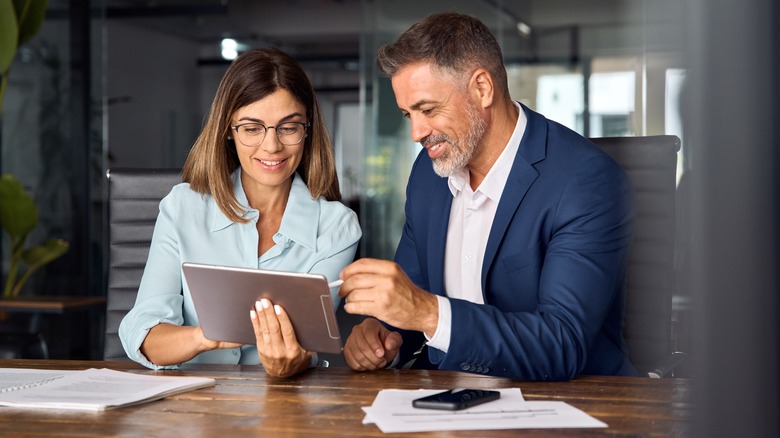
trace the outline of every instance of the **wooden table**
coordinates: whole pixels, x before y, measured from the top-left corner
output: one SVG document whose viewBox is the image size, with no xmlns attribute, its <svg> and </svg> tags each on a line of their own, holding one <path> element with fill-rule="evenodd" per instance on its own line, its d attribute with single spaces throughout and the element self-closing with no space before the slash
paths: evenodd
<svg viewBox="0 0 780 438">
<path fill-rule="evenodd" d="M 381 436 L 492 437 L 515 436 L 542 437 L 649 436 L 666 437 L 683 436 L 688 433 L 690 381 L 682 379 L 658 379 L 615 377 L 581 377 L 568 382 L 528 382 L 449 371 L 387 370 L 370 373 L 357 373 L 345 368 L 318 368 L 289 379 L 268 377 L 259 366 L 197 365 L 180 370 L 158 372 L 164 375 L 183 375 L 213 377 L 218 381 L 215 386 L 140 405 L 99 412 L 86 412 L 0 408 L 0 436 L 76 435 L 86 437 L 109 436 L 184 436 L 188 437 L 277 436 Z M 526 400 L 553 400 L 566 402 L 610 425 L 607 429 L 562 429 L 459 431 L 455 432 L 384 434 L 374 425 L 362 425 L 364 414 L 359 407 L 370 405 L 380 389 L 447 389 L 457 387 L 492 388 L 520 387 Z M 91 367 L 102 367 L 145 374 L 156 373 L 129 362 L 0 360 L 0 368 L 84 369 Z"/>
</svg>

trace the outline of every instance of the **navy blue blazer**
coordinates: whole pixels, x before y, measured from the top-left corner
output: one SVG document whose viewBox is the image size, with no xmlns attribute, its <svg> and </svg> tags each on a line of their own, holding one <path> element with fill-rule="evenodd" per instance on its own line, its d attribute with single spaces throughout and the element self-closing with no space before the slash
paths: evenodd
<svg viewBox="0 0 780 438">
<path fill-rule="evenodd" d="M 485 306 L 452 298 L 452 334 L 448 353 L 428 347 L 428 361 L 438 369 L 467 371 L 526 380 L 567 380 L 579 374 L 612 375 L 635 375 L 622 334 L 627 260 L 635 214 L 632 187 L 623 169 L 597 146 L 573 131 L 523 106 L 528 121 L 490 232 L 482 269 L 482 284 Z M 423 149 L 414 163 L 408 183 L 404 228 L 394 259 L 418 286 L 437 295 L 446 295 L 443 275 L 446 237 L 452 198 L 446 179 L 435 174 L 427 151 Z M 404 339 L 399 358 L 403 364 L 425 341 L 421 332 L 400 331 Z"/>
</svg>

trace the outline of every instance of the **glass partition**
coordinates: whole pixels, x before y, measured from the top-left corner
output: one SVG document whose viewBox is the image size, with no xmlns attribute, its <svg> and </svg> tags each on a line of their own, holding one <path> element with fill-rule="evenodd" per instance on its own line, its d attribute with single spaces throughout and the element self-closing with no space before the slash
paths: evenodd
<svg viewBox="0 0 780 438">
<path fill-rule="evenodd" d="M 411 141 L 409 124 L 400 114 L 388 79 L 378 76 L 374 62 L 375 51 L 382 45 L 393 41 L 412 24 L 429 13 L 448 10 L 471 14 L 485 22 L 496 35 L 504 53 L 511 95 L 514 99 L 588 137 L 647 135 L 671 133 L 679 135 L 679 112 L 675 108 L 686 66 L 679 43 L 682 38 L 682 6 L 670 0 L 629 2 L 614 1 L 584 2 L 526 2 L 521 6 L 503 1 L 428 1 L 423 3 L 410 0 L 389 2 L 364 2 L 364 30 L 361 49 L 365 139 L 361 152 L 364 164 L 361 179 L 361 218 L 365 233 L 361 256 L 392 258 L 403 226 L 405 188 L 412 162 L 420 150 L 420 145 Z M 676 75 L 666 75 L 670 68 Z"/>
<path fill-rule="evenodd" d="M 99 294 L 102 280 L 102 203 L 105 176 L 103 82 L 103 10 L 102 1 L 64 1 L 50 0 L 40 31 L 27 43 L 19 47 L 11 67 L 2 110 L 2 135 L 0 139 L 0 171 L 14 175 L 33 198 L 38 210 L 38 225 L 28 237 L 28 245 L 34 245 L 52 238 L 67 240 L 70 245 L 68 252 L 31 277 L 22 292 L 45 293 L 49 295 L 70 294 L 86 295 Z M 3 236 L 4 273 L 8 268 L 8 240 Z"/>
</svg>

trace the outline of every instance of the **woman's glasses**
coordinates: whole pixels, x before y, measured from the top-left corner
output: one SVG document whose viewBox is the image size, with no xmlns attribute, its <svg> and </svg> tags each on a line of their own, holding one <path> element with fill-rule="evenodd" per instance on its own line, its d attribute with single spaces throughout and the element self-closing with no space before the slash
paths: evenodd
<svg viewBox="0 0 780 438">
<path fill-rule="evenodd" d="M 263 142 L 269 129 L 274 129 L 276 137 L 280 144 L 287 146 L 291 146 L 299 144 L 306 137 L 306 130 L 310 127 L 310 123 L 292 122 L 287 122 L 272 126 L 268 126 L 258 123 L 247 123 L 229 127 L 236 132 L 236 136 L 240 143 L 248 147 L 259 147 Z"/>
</svg>

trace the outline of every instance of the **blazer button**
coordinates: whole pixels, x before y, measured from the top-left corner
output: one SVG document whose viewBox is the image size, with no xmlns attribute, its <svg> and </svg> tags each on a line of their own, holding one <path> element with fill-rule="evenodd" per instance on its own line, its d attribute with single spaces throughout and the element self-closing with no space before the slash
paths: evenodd
<svg viewBox="0 0 780 438">
<path fill-rule="evenodd" d="M 470 369 L 470 368 L 469 364 L 464 362 L 465 363 L 461 363 L 460 368 L 464 371 L 469 371 Z"/>
<path fill-rule="evenodd" d="M 482 373 L 483 371 L 483 367 L 481 365 L 477 365 L 475 371 L 478 373 Z"/>
<path fill-rule="evenodd" d="M 484 367 L 483 369 L 483 373 L 486 374 L 488 374 L 490 370 L 489 367 Z"/>
</svg>

